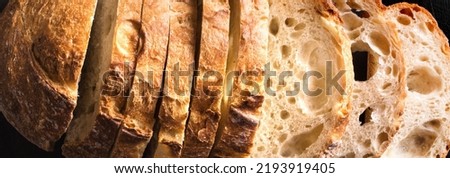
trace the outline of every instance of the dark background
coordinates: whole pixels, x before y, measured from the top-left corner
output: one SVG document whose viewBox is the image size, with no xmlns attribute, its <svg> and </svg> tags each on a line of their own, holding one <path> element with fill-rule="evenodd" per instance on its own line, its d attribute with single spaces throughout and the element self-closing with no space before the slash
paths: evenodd
<svg viewBox="0 0 450 178">
<path fill-rule="evenodd" d="M 50 157 L 61 157 L 61 152 L 60 148 L 62 144 L 62 139 L 58 142 L 55 148 L 58 148 L 53 152 L 45 152 L 29 142 L 22 136 L 9 124 L 0 112 L 0 158 L 18 158 L 39 157 L 43 158 Z M 450 6 L 448 0 L 405 0 L 408 2 L 416 3 L 426 8 L 434 15 L 438 22 L 441 28 L 447 36 L 450 36 L 450 16 L 446 14 L 450 14 Z M 3 8 L 7 5 L 8 0 L 0 0 L 0 15 Z M 383 2 L 387 5 L 402 1 L 396 0 L 384 0 Z M 1 23 L 0 26 L 1 29 Z"/>
</svg>

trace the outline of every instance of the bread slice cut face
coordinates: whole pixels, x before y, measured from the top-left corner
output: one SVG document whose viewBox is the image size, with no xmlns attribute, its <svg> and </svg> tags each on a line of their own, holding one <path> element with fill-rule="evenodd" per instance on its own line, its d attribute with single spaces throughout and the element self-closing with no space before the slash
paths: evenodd
<svg viewBox="0 0 450 178">
<path fill-rule="evenodd" d="M 0 42 L 0 110 L 11 125 L 29 141 L 46 151 L 52 151 L 55 144 L 65 133 L 73 117 L 73 112 L 77 104 L 78 88 L 81 72 L 84 63 L 97 2 L 96 0 L 76 1 L 44 1 L 22 0 L 9 0 L 0 13 Z"/>
<path fill-rule="evenodd" d="M 405 96 L 405 67 L 401 48 L 395 25 L 390 22 L 383 12 L 385 8 L 380 1 L 366 0 L 335 0 L 334 3 L 339 10 L 339 14 L 344 23 L 346 33 L 352 44 L 353 60 L 355 72 L 355 81 L 351 98 L 352 108 L 350 114 L 350 120 L 345 133 L 341 141 L 337 144 L 335 149 L 329 151 L 329 154 L 334 157 L 379 157 L 385 150 L 400 127 L 403 110 L 403 103 Z"/>
<path fill-rule="evenodd" d="M 249 156 L 254 157 L 320 157 L 342 136 L 348 119 L 348 110 L 350 106 L 349 98 L 353 80 L 353 70 L 351 60 L 350 44 L 344 33 L 334 8 L 326 1 L 299 0 L 283 0 L 279 1 L 269 1 L 269 52 L 268 59 L 269 64 L 265 68 L 265 87 L 264 102 L 262 106 L 262 115 L 255 137 L 253 148 Z"/>
<path fill-rule="evenodd" d="M 449 70 L 450 64 L 450 53 L 448 40 L 438 26 L 436 21 L 427 10 L 417 5 L 405 3 L 401 3 L 390 6 L 385 13 L 389 20 L 395 24 L 399 33 L 399 37 L 403 44 L 402 48 L 405 59 L 407 91 L 407 96 L 405 100 L 405 107 L 402 126 L 385 153 L 384 152 L 383 157 L 439 157 L 444 158 L 447 154 L 449 150 L 450 140 L 450 122 L 449 118 L 450 110 L 450 97 L 449 93 L 450 87 L 450 74 Z"/>
</svg>

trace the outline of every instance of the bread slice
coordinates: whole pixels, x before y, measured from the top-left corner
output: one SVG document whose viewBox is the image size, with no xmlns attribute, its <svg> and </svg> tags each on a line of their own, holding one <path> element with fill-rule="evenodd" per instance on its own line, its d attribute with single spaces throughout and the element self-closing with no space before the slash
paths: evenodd
<svg viewBox="0 0 450 178">
<path fill-rule="evenodd" d="M 407 92 L 407 96 L 405 100 L 405 108 L 403 117 L 404 121 L 399 131 L 383 156 L 388 157 L 440 157 L 445 158 L 450 148 L 450 122 L 449 118 L 450 110 L 450 96 L 449 92 L 450 88 L 450 50 L 448 40 L 438 26 L 432 15 L 425 9 L 417 5 L 405 3 L 391 5 L 385 13 L 390 21 L 396 24 L 400 39 L 403 43 L 402 49 L 405 57 Z"/>
<path fill-rule="evenodd" d="M 383 153 L 397 131 L 400 127 L 405 95 L 405 68 L 402 51 L 395 27 L 387 18 L 384 14 L 384 7 L 379 0 L 335 0 L 334 2 L 338 9 L 348 36 L 351 39 L 353 52 L 366 52 L 367 56 L 360 57 L 355 53 L 353 61 L 355 65 L 355 79 L 357 80 L 354 84 L 352 98 L 352 107 L 350 117 L 351 118 L 341 142 L 332 150 L 328 153 L 335 157 L 379 157 Z M 356 65 L 362 62 L 368 65 Z M 367 70 L 360 70 L 363 68 L 367 68 Z"/>
<path fill-rule="evenodd" d="M 99 1 L 98 8 L 93 29 L 93 38 L 90 43 L 89 53 L 85 70 L 83 70 L 83 78 L 81 82 L 81 86 L 79 103 L 75 113 L 75 118 L 67 134 L 62 150 L 65 157 L 108 157 L 115 140 L 117 132 L 124 118 L 123 111 L 127 101 L 126 95 L 130 87 L 131 79 L 131 72 L 134 71 L 136 50 L 138 46 L 141 14 L 142 1 L 127 0 L 109 1 L 103 0 Z"/>
<path fill-rule="evenodd" d="M 49 151 L 53 150 L 55 143 L 66 131 L 73 117 L 73 112 L 77 102 L 78 83 L 85 58 L 97 1 L 93 0 L 81 1 L 43 1 L 21 0 L 10 0 L 0 14 L 0 38 L 1 42 L 0 49 L 0 110 L 12 126 L 28 140 L 42 149 Z"/>
<path fill-rule="evenodd" d="M 269 63 L 265 70 L 265 99 L 262 107 L 263 113 L 250 157 L 319 157 L 340 138 L 344 131 L 347 121 L 353 74 L 349 41 L 346 37 L 339 21 L 336 10 L 324 0 L 319 1 L 311 0 L 281 0 L 279 1 L 270 1 L 269 46 Z"/>
<path fill-rule="evenodd" d="M 169 45 L 164 88 L 164 93 L 159 113 L 159 121 L 160 127 L 156 150 L 154 157 L 181 157 L 181 148 L 184 142 L 186 121 L 188 117 L 193 75 L 195 64 L 195 51 L 196 39 L 197 17 L 197 0 L 191 0 L 183 1 L 171 0 L 170 8 L 171 8 Z"/>
<path fill-rule="evenodd" d="M 269 33 L 268 29 L 269 25 L 269 4 L 267 0 L 256 1 L 248 0 L 230 1 L 231 13 L 230 50 L 228 58 L 227 74 L 230 74 L 225 83 L 224 90 L 226 94 L 223 99 L 222 114 L 216 139 L 216 143 L 210 155 L 213 157 L 247 157 L 252 149 L 256 131 L 262 116 L 262 104 L 264 100 L 264 66 L 268 61 L 268 43 Z"/>
<path fill-rule="evenodd" d="M 153 128 L 155 120 L 156 105 L 161 92 L 166 59 L 169 36 L 170 1 L 164 0 L 155 0 L 153 1 L 143 1 L 141 25 L 139 49 L 137 52 L 137 58 L 136 71 L 133 82 L 132 87 L 125 111 L 125 120 L 118 133 L 111 155 L 113 157 L 142 157 L 145 150 L 153 134 Z"/>
<path fill-rule="evenodd" d="M 186 135 L 182 150 L 182 157 L 208 157 L 214 142 L 216 133 L 221 115 L 221 105 L 223 94 L 223 87 L 224 85 L 229 42 L 230 9 L 228 0 L 205 0 L 200 2 L 202 13 L 200 35 L 201 33 L 199 50 L 198 69 L 198 75 L 196 77 L 193 91 L 194 95 L 191 100 L 191 108 L 185 133 Z"/>
</svg>

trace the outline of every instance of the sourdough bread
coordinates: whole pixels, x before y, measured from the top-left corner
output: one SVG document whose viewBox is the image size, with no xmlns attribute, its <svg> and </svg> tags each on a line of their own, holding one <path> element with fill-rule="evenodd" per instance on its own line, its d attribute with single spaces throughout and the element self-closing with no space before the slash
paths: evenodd
<svg viewBox="0 0 450 178">
<path fill-rule="evenodd" d="M 98 10 L 95 20 L 93 38 L 90 43 L 89 54 L 86 61 L 88 61 L 81 84 L 83 88 L 77 109 L 75 115 L 76 117 L 69 130 L 62 149 L 64 157 L 109 157 L 111 149 L 114 143 L 117 132 L 124 118 L 123 111 L 127 101 L 126 95 L 131 85 L 131 72 L 134 71 L 136 51 L 139 37 L 139 25 L 141 18 L 141 9 L 142 5 L 141 1 L 129 0 L 120 0 L 116 1 L 100 0 Z"/>
<path fill-rule="evenodd" d="M 367 52 L 367 56 L 360 58 L 354 56 L 353 60 L 354 64 L 360 63 L 362 59 L 368 65 L 354 66 L 355 69 L 368 68 L 362 72 L 355 73 L 355 79 L 357 80 L 354 84 L 351 99 L 352 107 L 350 115 L 350 120 L 345 133 L 341 140 L 334 149 L 329 151 L 330 155 L 336 157 L 379 157 L 383 153 L 395 134 L 399 128 L 401 123 L 401 116 L 403 112 L 403 104 L 405 96 L 405 88 L 403 55 L 400 46 L 400 42 L 395 29 L 395 25 L 388 21 L 383 12 L 385 8 L 379 0 L 333 0 L 339 11 L 340 16 L 343 21 L 346 32 L 352 43 L 352 52 Z"/>
<path fill-rule="evenodd" d="M 263 116 L 260 122 L 260 127 L 257 131 L 254 147 L 250 155 L 252 157 L 319 157 L 340 138 L 344 131 L 347 121 L 353 74 L 349 41 L 346 37 L 339 21 L 336 10 L 329 6 L 328 2 L 323 0 L 319 1 L 307 0 L 282 0 L 280 1 L 270 1 L 269 48 L 269 60 L 270 64 L 265 71 L 266 75 L 264 103 L 262 107 L 263 111 Z"/>
<path fill-rule="evenodd" d="M 407 92 L 407 96 L 405 100 L 405 108 L 403 117 L 404 121 L 399 131 L 383 156 L 388 157 L 445 157 L 449 151 L 450 139 L 450 123 L 449 119 L 450 109 L 450 96 L 449 92 L 450 88 L 450 53 L 448 40 L 439 28 L 437 23 L 429 12 L 423 8 L 416 5 L 403 3 L 390 6 L 385 13 L 391 22 L 395 23 L 398 31 L 400 39 L 403 43 L 402 48 L 405 57 Z"/>
<path fill-rule="evenodd" d="M 78 83 L 85 57 L 96 6 L 97 0 L 51 1 L 11 0 L 0 14 L 0 35 L 0 59 L 0 110 L 12 126 L 28 140 L 42 149 L 49 151 L 53 150 L 54 144 L 66 131 L 73 117 L 73 112 L 77 102 Z"/>
<path fill-rule="evenodd" d="M 230 48 L 226 73 L 232 75 L 225 83 L 224 87 L 225 95 L 223 98 L 222 115 L 214 147 L 210 156 L 215 157 L 247 157 L 252 149 L 256 131 L 262 116 L 262 106 L 264 99 L 264 66 L 268 61 L 268 43 L 269 33 L 268 29 L 269 25 L 269 5 L 268 0 L 253 1 L 251 0 L 234 0 L 230 1 L 231 13 Z"/>
<path fill-rule="evenodd" d="M 185 133 L 186 135 L 182 150 L 182 157 L 208 157 L 214 142 L 216 133 L 221 115 L 221 105 L 223 94 L 223 88 L 226 75 L 227 52 L 228 52 L 229 41 L 230 9 L 228 0 L 200 0 L 200 4 L 202 11 L 200 38 L 199 56 L 198 63 L 198 75 L 195 80 L 193 91 L 194 95 L 192 98 L 190 112 Z"/>
<path fill-rule="evenodd" d="M 154 157 L 181 157 L 181 148 L 184 142 L 186 121 L 188 117 L 193 75 L 195 64 L 195 51 L 196 39 L 197 17 L 197 0 L 191 0 L 183 1 L 171 0 L 170 5 L 171 12 L 170 21 L 170 32 L 166 72 L 164 88 L 164 93 L 159 113 L 159 121 L 160 127 L 156 150 Z"/>
<path fill-rule="evenodd" d="M 118 133 L 111 155 L 113 157 L 142 157 L 145 150 L 153 134 L 153 128 L 155 121 L 156 105 L 161 92 L 166 59 L 169 36 L 170 1 L 166 0 L 155 0 L 151 1 L 143 1 L 142 10 L 142 16 L 139 37 L 139 43 L 135 52 L 136 56 L 136 70 L 127 104 L 124 109 L 125 119 Z"/>
</svg>

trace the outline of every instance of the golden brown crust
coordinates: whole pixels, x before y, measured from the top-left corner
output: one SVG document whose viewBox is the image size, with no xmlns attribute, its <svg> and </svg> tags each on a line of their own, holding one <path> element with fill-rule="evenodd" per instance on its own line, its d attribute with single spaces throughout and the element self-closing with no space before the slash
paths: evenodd
<svg viewBox="0 0 450 178">
<path fill-rule="evenodd" d="M 202 19 L 200 44 L 199 66 L 198 70 L 199 74 L 195 81 L 194 95 L 192 102 L 191 112 L 186 130 L 186 137 L 182 151 L 182 157 L 207 157 L 213 144 L 218 125 L 218 122 L 221 114 L 220 110 L 223 93 L 223 86 L 224 82 L 227 58 L 230 12 L 228 0 L 205 0 L 202 5 L 203 9 Z M 212 74 L 208 81 L 203 78 Z"/>
<path fill-rule="evenodd" d="M 152 1 L 145 1 L 142 5 L 142 11 L 141 28 L 139 34 L 140 42 L 137 46 L 136 55 L 136 74 L 134 77 L 129 98 L 125 107 L 125 119 L 117 135 L 116 142 L 111 153 L 111 157 L 142 157 L 146 147 L 152 136 L 153 125 L 155 121 L 154 116 L 159 95 L 162 87 L 163 73 L 165 65 L 168 42 L 169 30 L 169 1 L 165 0 L 156 0 Z"/>
<path fill-rule="evenodd" d="M 0 67 L 0 82 L 2 83 L 0 91 L 0 107 L 9 122 L 27 139 L 41 148 L 48 151 L 53 150 L 54 143 L 64 134 L 72 118 L 72 113 L 76 105 L 78 82 L 84 60 L 96 4 L 95 0 L 83 1 L 47 1 L 11 0 L 7 6 L 1 14 L 0 21 L 2 25 L 0 39 L 3 43 L 0 47 L 1 56 Z"/>
<path fill-rule="evenodd" d="M 101 87 L 101 91 L 98 106 L 92 106 L 99 111 L 89 116 L 79 116 L 82 117 L 89 117 L 85 120 L 94 120 L 92 126 L 83 126 L 86 127 L 91 127 L 86 130 L 71 130 L 72 134 L 79 134 L 86 135 L 81 138 L 72 140 L 66 140 L 63 146 L 63 154 L 68 157 L 108 157 L 114 143 L 116 136 L 118 130 L 125 117 L 123 113 L 123 109 L 127 103 L 127 99 L 125 96 L 128 92 L 132 81 L 130 77 L 135 65 L 135 57 L 138 44 L 139 26 L 141 15 L 141 9 L 142 5 L 141 1 L 129 0 L 118 0 L 117 19 L 115 23 L 113 45 L 111 55 L 111 62 L 109 66 L 109 71 L 104 75 L 99 77 L 105 77 Z M 80 123 L 79 127 L 89 123 L 89 121 L 77 121 L 80 117 L 74 122 L 88 122 L 86 123 Z M 88 132 L 86 133 L 72 133 L 74 132 Z"/>
<path fill-rule="evenodd" d="M 211 156 L 216 157 L 247 157 L 252 149 L 255 135 L 262 114 L 261 108 L 264 101 L 263 85 L 264 75 L 263 69 L 268 57 L 268 44 L 269 34 L 267 30 L 269 13 L 269 3 L 265 0 L 258 1 L 244 0 L 240 0 L 231 5 L 234 10 L 240 10 L 240 20 L 235 23 L 240 23 L 240 29 L 236 32 L 239 33 L 239 46 L 237 49 L 238 55 L 236 59 L 228 58 L 236 61 L 235 68 L 230 70 L 239 72 L 240 76 L 235 78 L 231 85 L 232 95 L 229 99 L 230 106 L 223 107 L 230 107 L 228 117 L 222 118 L 221 125 L 219 140 L 216 140 L 217 144 L 213 149 Z M 255 85 L 246 85 L 252 81 Z"/>
<path fill-rule="evenodd" d="M 159 119 L 160 127 L 158 139 L 158 145 L 155 152 L 155 157 L 181 157 L 181 148 L 184 140 L 185 126 L 188 115 L 192 84 L 193 70 L 195 62 L 195 51 L 197 20 L 197 0 L 188 0 L 181 2 L 175 0 L 171 0 L 170 36 L 164 90 L 164 94 L 159 114 Z"/>
</svg>

